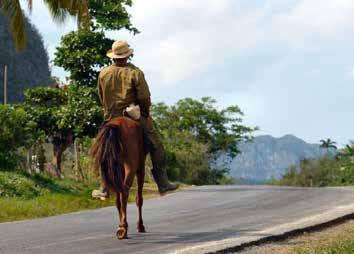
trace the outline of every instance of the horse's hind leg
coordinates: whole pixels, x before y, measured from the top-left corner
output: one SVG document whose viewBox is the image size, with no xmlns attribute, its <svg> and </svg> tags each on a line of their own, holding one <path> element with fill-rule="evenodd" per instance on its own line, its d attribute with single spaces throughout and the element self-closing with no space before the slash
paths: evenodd
<svg viewBox="0 0 354 254">
<path fill-rule="evenodd" d="M 120 219 L 120 223 L 116 234 L 118 239 L 120 239 L 120 240 L 128 238 L 128 232 L 127 213 L 127 209 L 128 193 L 128 189 L 123 193 L 119 193 L 119 201 Z"/>
<path fill-rule="evenodd" d="M 121 204 L 120 199 L 120 194 L 118 191 L 116 194 L 116 205 L 119 215 L 119 223 L 121 222 L 122 218 Z"/>
<path fill-rule="evenodd" d="M 143 223 L 142 215 L 143 197 L 144 174 L 144 167 L 142 167 L 137 173 L 137 185 L 136 204 L 138 209 L 138 213 L 137 230 L 138 232 L 142 233 L 146 232 Z"/>
</svg>

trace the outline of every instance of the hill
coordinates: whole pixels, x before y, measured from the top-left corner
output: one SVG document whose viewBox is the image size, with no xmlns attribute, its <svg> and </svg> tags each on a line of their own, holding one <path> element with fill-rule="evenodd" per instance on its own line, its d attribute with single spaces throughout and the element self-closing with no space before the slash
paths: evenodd
<svg viewBox="0 0 354 254">
<path fill-rule="evenodd" d="M 23 91 L 27 88 L 33 87 L 41 85 L 45 86 L 51 84 L 51 78 L 49 66 L 49 59 L 42 38 L 36 28 L 26 19 L 25 29 L 27 36 L 27 48 L 22 52 L 16 52 L 12 38 L 12 36 L 9 32 L 7 18 L 3 16 L 0 11 L 0 88 L 0 102 L 3 103 L 3 90 L 4 70 L 4 66 L 8 65 L 8 102 L 14 103 L 23 100 Z"/>
<path fill-rule="evenodd" d="M 241 154 L 227 164 L 231 171 L 231 175 L 236 178 L 247 183 L 261 183 L 272 178 L 279 179 L 290 165 L 299 164 L 300 160 L 306 158 L 315 158 L 319 157 L 325 153 L 325 150 L 320 148 L 319 144 L 310 144 L 292 135 L 287 135 L 280 138 L 275 138 L 268 135 L 256 137 L 253 143 L 242 143 L 240 146 Z"/>
</svg>

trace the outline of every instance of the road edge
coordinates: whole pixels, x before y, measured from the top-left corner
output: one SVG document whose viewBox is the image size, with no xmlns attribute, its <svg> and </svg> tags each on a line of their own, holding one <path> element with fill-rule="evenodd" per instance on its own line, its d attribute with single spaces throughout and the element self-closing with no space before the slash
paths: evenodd
<svg viewBox="0 0 354 254">
<path fill-rule="evenodd" d="M 212 241 L 169 252 L 172 254 L 216 254 L 233 253 L 238 252 L 246 248 L 271 242 L 281 241 L 289 237 L 295 236 L 305 232 L 320 230 L 347 221 L 345 220 L 354 219 L 354 203 L 349 205 L 336 207 L 328 211 L 303 218 L 294 222 L 286 223 L 262 230 L 253 232 L 251 232 L 252 236 L 238 236 L 217 241 Z"/>
</svg>

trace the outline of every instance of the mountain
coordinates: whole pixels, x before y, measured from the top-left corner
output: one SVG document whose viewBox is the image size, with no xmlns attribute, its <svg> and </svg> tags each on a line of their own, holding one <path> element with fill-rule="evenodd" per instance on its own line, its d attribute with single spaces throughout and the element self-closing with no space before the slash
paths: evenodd
<svg viewBox="0 0 354 254">
<path fill-rule="evenodd" d="M 298 164 L 302 158 L 314 158 L 322 156 L 327 150 L 320 148 L 320 144 L 310 144 L 292 135 L 287 135 L 280 138 L 275 138 L 268 135 L 258 136 L 251 143 L 243 143 L 239 146 L 242 153 L 232 160 L 227 163 L 227 165 L 231 170 L 231 175 L 237 179 L 247 183 L 261 183 L 272 178 L 280 178 L 285 172 L 290 165 Z"/>
<path fill-rule="evenodd" d="M 0 12 L 0 89 L 0 103 L 3 103 L 3 90 L 4 70 L 4 66 L 8 65 L 8 102 L 13 103 L 21 101 L 23 98 L 23 91 L 27 88 L 35 87 L 40 85 L 44 86 L 52 84 L 49 66 L 49 60 L 42 38 L 36 28 L 26 18 L 25 27 L 27 38 L 27 46 L 25 50 L 21 52 L 17 52 L 15 49 L 12 37 L 9 31 L 7 18 Z"/>
</svg>

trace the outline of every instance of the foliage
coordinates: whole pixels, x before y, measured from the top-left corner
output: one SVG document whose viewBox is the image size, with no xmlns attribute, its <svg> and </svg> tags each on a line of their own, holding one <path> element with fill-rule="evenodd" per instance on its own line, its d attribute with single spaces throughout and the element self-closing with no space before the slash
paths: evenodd
<svg viewBox="0 0 354 254">
<path fill-rule="evenodd" d="M 330 186 L 345 186 L 354 184 L 354 165 L 353 161 L 351 157 L 345 156 L 340 155 L 335 157 L 329 155 L 325 155 L 325 156 L 319 159 L 310 159 L 302 160 L 299 167 L 295 166 L 291 166 L 288 170 L 286 174 L 279 180 L 273 180 L 272 184 L 280 185 L 310 187 L 315 186 L 319 187 Z"/>
<path fill-rule="evenodd" d="M 107 30 L 119 30 L 123 28 L 136 34 L 139 31 L 130 23 L 130 16 L 126 10 L 126 6 L 132 6 L 132 0 L 111 0 L 107 1 L 95 0 L 89 0 L 89 12 L 94 21 L 91 27 L 91 30 L 81 30 L 72 32 L 62 37 L 61 43 L 56 52 L 54 61 L 55 65 L 60 66 L 70 73 L 70 79 L 80 85 L 91 86 L 95 86 L 97 82 L 98 70 L 109 63 L 110 61 L 106 54 L 107 50 L 111 47 L 113 40 L 106 38 L 104 31 Z"/>
<path fill-rule="evenodd" d="M 126 6 L 132 7 L 133 1 L 131 0 L 110 0 L 106 1 L 98 0 L 89 0 L 89 9 L 91 17 L 95 20 L 96 26 L 98 28 L 110 30 L 116 30 L 125 29 L 134 33 L 135 34 L 139 32 L 131 23 L 130 18 L 131 17 L 127 11 Z"/>
<path fill-rule="evenodd" d="M 70 131 L 74 137 L 74 138 L 78 137 L 79 138 L 88 136 L 89 137 L 94 137 L 96 134 L 101 123 L 102 123 L 103 115 L 102 108 L 99 103 L 96 89 L 92 88 L 88 88 L 79 86 L 74 84 L 68 86 L 67 90 L 68 96 L 68 101 L 64 108 L 63 106 L 59 113 L 62 117 L 58 124 L 59 128 Z"/>
<path fill-rule="evenodd" d="M 1 121 L 0 130 L 0 161 L 1 169 L 7 169 L 14 168 L 18 161 L 17 149 L 23 146 L 27 146 L 33 143 L 38 134 L 36 130 L 36 123 L 28 118 L 28 116 L 23 109 L 8 105 L 0 105 L 0 123 Z"/>
<path fill-rule="evenodd" d="M 330 149 L 330 148 L 337 149 L 336 142 L 331 140 L 332 139 L 327 138 L 329 139 L 323 140 L 325 139 L 320 140 L 321 144 L 320 146 L 321 148 Z"/>
<path fill-rule="evenodd" d="M 54 61 L 55 65 L 60 66 L 70 73 L 70 79 L 81 85 L 95 86 L 99 71 L 98 70 L 109 63 L 110 60 L 106 56 L 107 49 L 111 47 L 113 40 L 106 38 L 104 32 L 80 30 L 81 31 L 72 32 L 62 37 L 60 45 L 55 53 L 55 57 Z"/>
<path fill-rule="evenodd" d="M 70 179 L 60 180 L 56 180 L 41 174 L 30 175 L 26 173 L 17 172 L 0 172 L 0 222 L 11 221 L 25 219 L 30 219 L 77 211 L 85 209 L 91 209 L 115 205 L 114 197 L 106 202 L 98 202 L 90 197 L 92 189 L 96 187 L 98 180 L 96 177 L 93 182 L 77 182 Z M 144 192 L 144 199 L 157 194 L 157 190 L 156 185 L 148 185 Z M 133 193 L 131 193 L 129 200 L 130 202 L 134 201 L 136 188 L 133 185 Z"/>
<path fill-rule="evenodd" d="M 220 152 L 227 152 L 231 157 L 235 157 L 239 153 L 238 144 L 242 141 L 248 141 L 252 140 L 251 133 L 258 129 L 242 125 L 242 118 L 243 114 L 238 106 L 232 106 L 219 110 L 215 107 L 216 101 L 208 97 L 204 97 L 200 101 L 189 98 L 178 101 L 175 105 L 170 106 L 160 103 L 153 107 L 153 116 L 158 125 L 158 128 L 163 131 L 165 142 L 170 143 L 176 143 L 178 141 L 174 133 L 181 131 L 189 132 L 198 142 L 209 146 L 208 153 L 215 155 Z"/>
<path fill-rule="evenodd" d="M 51 84 L 52 82 L 50 75 L 49 64 L 48 66 L 49 59 L 41 36 L 35 27 L 25 17 L 25 28 L 27 35 L 27 43 L 26 50 L 19 52 L 15 50 L 11 36 L 7 28 L 8 20 L 3 16 L 0 10 L 0 78 L 1 88 L 4 77 L 4 66 L 7 65 L 8 69 L 8 103 L 16 103 L 23 100 L 23 92 L 25 89 L 34 87 L 40 85 L 46 86 Z M 3 103 L 3 89 L 0 89 L 0 102 Z"/>
<path fill-rule="evenodd" d="M 22 8 L 20 0 L 0 0 L 0 9 L 9 17 L 10 23 L 10 30 L 13 36 L 15 42 L 16 48 L 21 50 L 25 49 L 27 39 L 25 29 L 25 17 Z M 67 15 L 71 15 L 78 16 L 79 22 L 82 26 L 87 27 L 89 23 L 90 18 L 89 18 L 87 2 L 86 0 L 75 1 L 69 0 L 44 0 L 48 7 L 52 15 L 53 19 L 59 22 L 63 22 Z M 27 3 L 30 10 L 32 9 L 32 0 L 27 0 Z"/>
<path fill-rule="evenodd" d="M 68 95 L 66 91 L 62 89 L 47 87 L 40 87 L 33 89 L 29 89 L 25 91 L 25 102 L 21 106 L 27 113 L 30 119 L 37 124 L 38 129 L 44 132 L 47 137 L 53 136 L 54 133 L 63 132 L 61 133 L 65 133 L 69 131 L 66 129 L 60 128 L 59 124 L 58 124 L 62 116 L 59 112 L 63 109 L 60 109 L 67 103 L 67 99 Z"/>
<path fill-rule="evenodd" d="M 96 133 L 98 128 L 102 121 L 102 110 L 98 102 L 96 89 L 83 87 L 73 84 L 63 89 L 57 88 L 42 87 L 25 91 L 26 100 L 22 107 L 25 108 L 29 118 L 37 124 L 38 128 L 44 132 L 49 137 L 54 136 L 54 134 L 59 133 L 63 136 L 69 134 L 74 136 L 72 137 L 81 137 L 88 136 L 93 137 Z"/>
<path fill-rule="evenodd" d="M 219 153 L 226 152 L 234 156 L 238 153 L 238 145 L 240 141 L 252 139 L 251 133 L 256 129 L 241 125 L 242 121 L 241 117 L 242 113 L 237 106 L 229 107 L 222 110 L 215 109 L 215 101 L 210 98 L 203 98 L 200 100 L 186 99 L 182 100 L 171 106 L 161 103 L 154 105 L 152 109 L 152 114 L 157 126 L 161 133 L 164 145 L 167 151 L 168 167 L 168 173 L 170 178 L 174 180 L 178 180 L 186 183 L 199 185 L 204 184 L 217 184 L 232 183 L 232 179 L 228 175 L 228 169 L 222 168 L 213 168 L 213 161 Z"/>
<path fill-rule="evenodd" d="M 57 182 L 50 178 L 43 175 L 37 174 L 32 175 L 25 173 L 17 172 L 19 173 L 7 172 L 0 172 L 0 197 L 3 198 L 21 198 L 28 199 L 44 195 L 51 192 L 62 193 L 75 193 L 75 185 L 71 186 L 73 187 L 65 186 L 66 182 Z"/>
</svg>

